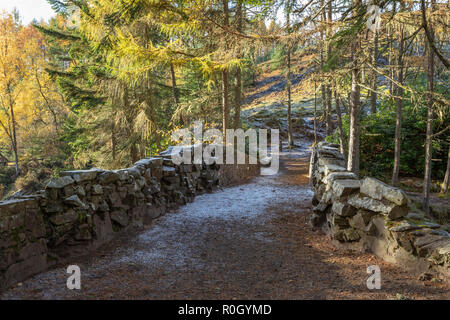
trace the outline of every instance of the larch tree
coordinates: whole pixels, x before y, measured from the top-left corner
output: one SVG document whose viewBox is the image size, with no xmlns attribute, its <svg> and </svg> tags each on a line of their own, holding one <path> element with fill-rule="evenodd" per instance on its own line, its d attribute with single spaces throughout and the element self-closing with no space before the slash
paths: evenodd
<svg viewBox="0 0 450 320">
<path fill-rule="evenodd" d="M 359 42 L 357 37 L 352 42 L 352 52 L 351 75 L 350 117 L 349 139 L 347 169 L 357 174 L 359 173 L 360 159 L 360 80 L 361 74 L 358 59 Z M 353 12 L 354 18 L 356 18 L 360 9 L 362 4 L 361 0 L 355 0 L 352 2 L 353 6 Z"/>
</svg>

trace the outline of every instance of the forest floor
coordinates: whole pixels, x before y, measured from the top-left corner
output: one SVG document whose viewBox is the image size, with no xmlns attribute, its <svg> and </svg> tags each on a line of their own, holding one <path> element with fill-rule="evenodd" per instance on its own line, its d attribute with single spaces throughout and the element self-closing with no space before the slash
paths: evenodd
<svg viewBox="0 0 450 320">
<path fill-rule="evenodd" d="M 124 235 L 98 250 L 95 255 L 73 261 L 81 270 L 81 290 L 68 290 L 66 286 L 67 276 L 65 267 L 60 267 L 35 276 L 3 293 L 1 299 L 401 299 L 449 299 L 449 286 L 436 282 L 423 282 L 397 266 L 385 262 L 371 254 L 339 250 L 333 247 L 327 236 L 318 231 L 313 231 L 307 224 L 311 209 L 312 192 L 308 185 L 308 147 L 301 147 L 289 152 L 282 152 L 280 173 L 273 176 L 260 176 L 247 183 L 198 196 L 193 202 L 163 216 L 145 230 L 133 235 Z M 382 285 L 380 290 L 369 291 L 366 286 L 368 265 L 378 265 L 381 269 Z"/>
</svg>

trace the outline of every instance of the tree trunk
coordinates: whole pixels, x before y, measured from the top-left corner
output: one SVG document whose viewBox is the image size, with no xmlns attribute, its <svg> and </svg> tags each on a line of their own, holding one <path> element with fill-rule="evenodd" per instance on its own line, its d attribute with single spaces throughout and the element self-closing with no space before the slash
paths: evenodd
<svg viewBox="0 0 450 320">
<path fill-rule="evenodd" d="M 433 53 L 431 42 L 434 41 L 434 32 L 431 24 L 429 27 L 429 31 L 431 35 L 431 39 L 428 39 L 427 45 L 428 55 L 427 78 L 428 101 L 427 104 L 427 125 L 426 136 L 425 159 L 425 170 L 423 192 L 423 208 L 426 213 L 429 214 L 430 189 L 431 182 L 432 160 L 432 147 L 433 125 L 434 112 L 433 111 L 433 102 L 434 80 L 434 51 Z M 422 3 L 422 10 L 425 11 L 426 10 L 423 0 Z"/>
<path fill-rule="evenodd" d="M 389 54 L 388 59 L 389 69 L 389 73 L 390 79 L 394 79 L 394 70 L 392 61 L 393 59 L 393 43 L 394 39 L 393 38 L 393 26 L 389 27 L 389 33 L 388 37 L 389 41 Z M 389 91 L 390 95 L 393 95 L 394 87 L 394 82 L 391 80 L 389 80 Z M 396 9 L 396 2 L 393 2 L 393 9 L 392 15 L 395 15 Z"/>
<path fill-rule="evenodd" d="M 172 85 L 173 94 L 175 103 L 175 107 L 178 108 L 179 102 L 179 94 L 176 82 L 176 79 L 174 67 L 172 63 L 170 65 L 170 69 Z M 185 124 L 184 123 L 182 116 L 180 120 L 181 124 Z"/>
<path fill-rule="evenodd" d="M 292 148 L 294 144 L 292 134 L 292 130 L 291 107 L 291 46 L 289 42 L 287 45 L 287 84 L 286 89 L 287 87 L 288 105 L 287 111 L 288 131 L 288 138 L 289 148 Z M 290 0 L 287 0 L 286 5 L 286 29 L 288 36 L 290 33 L 290 15 L 291 7 Z"/>
<path fill-rule="evenodd" d="M 228 71 L 223 69 L 222 74 L 222 115 L 223 129 L 223 133 L 224 143 L 226 140 L 226 131 L 229 127 L 229 106 L 228 95 L 229 91 L 228 76 Z"/>
<path fill-rule="evenodd" d="M 12 93 L 9 84 L 7 86 L 7 91 L 9 100 L 11 119 L 11 124 L 12 128 L 10 128 L 11 136 L 11 142 L 14 155 L 15 167 L 16 175 L 19 176 L 20 174 L 19 162 L 18 155 L 17 138 L 16 131 L 16 123 L 15 118 L 14 105 L 12 97 Z"/>
<path fill-rule="evenodd" d="M 377 88 L 377 80 L 378 76 L 376 71 L 374 70 L 373 69 L 372 79 L 372 83 L 371 102 L 371 114 L 375 114 L 377 111 L 377 92 L 376 94 Z M 376 30 L 374 34 L 374 44 L 372 60 L 372 64 L 375 69 L 377 67 L 378 47 L 378 31 Z"/>
<path fill-rule="evenodd" d="M 111 139 L 112 157 L 114 163 L 116 159 L 116 155 L 117 141 L 115 131 L 115 125 L 114 120 L 113 118 L 111 125 Z"/>
<path fill-rule="evenodd" d="M 358 63 L 357 51 L 359 47 L 359 41 L 355 40 L 352 44 L 352 57 L 353 61 L 351 85 L 350 119 L 349 142 L 347 170 L 354 172 L 355 174 L 359 174 L 360 148 L 360 110 L 360 85 L 359 83 L 361 75 Z M 356 0 L 356 7 L 354 10 L 354 15 L 357 15 L 357 9 L 361 4 L 361 0 Z"/>
<path fill-rule="evenodd" d="M 394 163 L 393 168 L 392 183 L 393 187 L 398 185 L 398 181 L 400 165 L 401 147 L 401 139 L 402 117 L 403 100 L 402 99 L 404 91 L 402 87 L 404 80 L 404 69 L 403 65 L 404 45 L 404 39 L 405 35 L 403 26 L 400 26 L 400 36 L 398 58 L 398 77 L 397 81 L 400 86 L 396 86 L 396 102 L 397 106 L 396 117 L 395 140 Z M 404 11 L 404 4 L 401 4 L 401 10 L 399 11 Z"/>
<path fill-rule="evenodd" d="M 128 88 L 125 83 L 124 85 L 123 83 L 124 90 L 123 95 L 123 105 L 125 109 L 126 111 L 127 109 L 126 118 L 128 126 L 127 131 L 130 139 L 130 146 L 129 153 L 131 164 L 132 164 L 138 161 L 138 151 L 134 137 L 133 126 L 134 128 L 134 113 L 131 109 L 131 107 L 129 101 L 129 93 Z"/>
<path fill-rule="evenodd" d="M 340 151 L 344 156 L 345 154 L 345 139 L 342 122 L 342 118 L 340 104 L 339 97 L 337 93 L 337 90 L 335 90 L 335 105 L 338 123 L 339 134 L 340 144 Z"/>
<path fill-rule="evenodd" d="M 317 123 L 316 119 L 317 113 L 317 94 L 316 83 L 314 80 L 314 120 L 313 124 L 314 128 L 314 144 L 318 143 L 317 142 Z"/>
<path fill-rule="evenodd" d="M 328 125 L 327 104 L 327 95 L 326 88 L 324 84 L 324 80 L 322 77 L 321 86 L 321 105 L 322 107 L 323 119 L 325 119 L 326 131 L 326 135 L 328 135 L 329 129 Z M 324 47 L 323 45 L 325 41 L 325 36 L 323 31 L 321 28 L 320 35 L 320 39 L 322 42 L 320 46 L 320 70 L 321 74 L 323 72 L 324 64 Z M 325 23 L 326 19 L 326 13 L 325 8 L 322 13 L 321 18 L 322 23 Z M 324 7 L 324 0 L 320 0 L 320 7 Z"/>
<path fill-rule="evenodd" d="M 327 100 L 326 103 L 327 107 L 326 116 L 326 135 L 328 136 L 332 134 L 331 112 L 332 108 L 332 92 L 330 83 L 328 83 L 326 87 Z M 328 22 L 329 24 L 327 32 L 327 42 L 326 46 L 327 60 L 330 59 L 331 55 L 331 47 L 328 42 L 330 40 L 332 33 L 331 27 L 332 19 L 332 1 L 330 1 L 328 7 Z"/>
<path fill-rule="evenodd" d="M 153 103 L 153 91 L 152 80 L 151 75 L 149 70 L 147 86 L 147 96 L 149 108 L 150 108 L 149 113 L 149 117 L 154 127 L 153 133 L 155 140 L 156 145 L 157 147 L 157 151 L 161 151 L 161 146 L 160 137 L 158 133 L 158 126 L 157 128 L 155 109 Z"/>
<path fill-rule="evenodd" d="M 222 111 L 223 133 L 223 138 L 224 144 L 226 141 L 226 131 L 229 127 L 229 103 L 228 99 L 229 91 L 229 82 L 228 77 L 229 75 L 228 70 L 224 69 L 222 72 Z M 223 7 L 224 21 L 224 26 L 227 27 L 229 26 L 229 15 L 228 0 L 222 0 Z M 227 43 L 225 46 L 225 50 L 229 49 Z"/>
<path fill-rule="evenodd" d="M 16 123 L 15 119 L 14 108 L 12 104 L 11 107 L 11 113 L 13 140 L 13 146 L 12 144 L 14 154 L 15 162 L 15 167 L 16 175 L 18 176 L 20 173 L 19 163 L 18 154 L 17 140 L 16 133 Z"/>
<path fill-rule="evenodd" d="M 238 129 L 241 125 L 240 120 L 240 115 L 242 99 L 242 92 L 241 88 L 242 84 L 241 75 L 241 71 L 240 67 L 237 67 L 235 73 L 234 96 L 234 117 L 233 126 L 234 130 Z M 238 0 L 237 3 L 236 13 L 237 31 L 240 32 L 242 31 L 242 22 L 243 18 L 242 5 L 242 1 Z"/>
<path fill-rule="evenodd" d="M 240 115 L 242 99 L 241 80 L 241 71 L 239 67 L 236 70 L 235 78 L 234 93 L 234 116 L 233 127 L 235 130 L 241 127 Z"/>
</svg>

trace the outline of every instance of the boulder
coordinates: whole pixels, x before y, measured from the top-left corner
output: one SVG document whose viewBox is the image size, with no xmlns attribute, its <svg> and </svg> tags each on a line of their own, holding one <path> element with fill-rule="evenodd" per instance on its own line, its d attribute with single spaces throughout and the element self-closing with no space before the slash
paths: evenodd
<svg viewBox="0 0 450 320">
<path fill-rule="evenodd" d="M 336 240 L 343 242 L 352 242 L 357 241 L 361 238 L 360 237 L 359 233 L 355 230 L 351 228 L 348 229 L 340 230 L 339 230 L 334 233 L 333 238 Z"/>
<path fill-rule="evenodd" d="M 436 235 L 432 235 L 430 234 L 422 237 L 417 238 L 414 243 L 415 247 L 418 248 L 431 244 L 431 243 L 446 239 L 446 237 Z"/>
<path fill-rule="evenodd" d="M 141 170 L 140 168 L 144 168 L 144 169 L 142 169 L 143 172 L 142 173 L 145 173 L 145 169 L 145 167 L 141 166 L 133 166 L 133 167 L 126 169 L 126 170 L 130 176 L 134 177 L 136 179 L 140 178 L 141 176 Z"/>
<path fill-rule="evenodd" d="M 438 254 L 449 255 L 450 249 L 450 238 L 445 237 L 430 235 L 428 236 L 420 237 L 414 242 L 417 252 L 420 257 L 425 257 L 433 252 L 433 251 L 437 251 Z"/>
<path fill-rule="evenodd" d="M 420 229 L 421 227 L 411 222 L 404 220 L 406 221 L 403 221 L 399 224 L 393 227 L 389 228 L 390 231 L 395 232 L 403 232 L 415 230 Z"/>
<path fill-rule="evenodd" d="M 174 167 L 164 166 L 162 168 L 162 173 L 164 177 L 175 176 L 176 174 L 176 169 Z"/>
<path fill-rule="evenodd" d="M 345 159 L 343 155 L 340 152 L 338 148 L 324 146 L 318 149 L 318 151 L 319 158 L 322 157 L 331 157 L 344 160 Z"/>
<path fill-rule="evenodd" d="M 407 203 L 407 197 L 404 191 L 398 188 L 393 187 L 388 185 L 377 179 L 369 177 L 365 177 L 362 181 L 360 192 L 374 199 L 379 200 L 385 199 L 389 201 L 394 203 L 399 206 L 406 205 Z"/>
<path fill-rule="evenodd" d="M 130 176 L 128 170 L 129 169 L 118 169 L 120 170 L 115 170 L 113 171 L 119 175 L 119 179 L 120 181 L 124 181 L 128 180 Z"/>
<path fill-rule="evenodd" d="M 73 178 L 77 183 L 81 182 L 94 180 L 97 177 L 98 173 L 102 172 L 103 170 L 96 168 L 91 168 L 93 169 L 85 170 L 80 170 L 64 171 L 60 174 L 63 176 L 69 176 Z"/>
<path fill-rule="evenodd" d="M 318 160 L 318 164 L 319 166 L 330 165 L 334 165 L 338 166 L 345 167 L 345 161 L 341 159 L 330 158 L 320 157 Z"/>
<path fill-rule="evenodd" d="M 354 215 L 350 221 L 350 226 L 351 226 L 356 229 L 367 231 L 367 228 L 371 221 L 373 217 L 376 213 L 370 211 L 362 210 L 358 210 L 356 214 Z"/>
<path fill-rule="evenodd" d="M 52 216 L 48 219 L 55 225 L 60 225 L 68 223 L 72 223 L 78 220 L 78 215 L 74 210 L 70 209 L 64 213 Z"/>
<path fill-rule="evenodd" d="M 322 183 L 323 182 L 326 184 L 332 185 L 333 184 L 335 180 L 356 180 L 359 178 L 358 177 L 355 173 L 351 172 L 334 172 L 329 174 L 322 179 Z"/>
<path fill-rule="evenodd" d="M 332 188 L 334 192 L 334 196 L 338 198 L 344 197 L 350 195 L 350 194 L 358 192 L 360 188 L 360 180 L 348 179 L 346 180 L 335 180 L 332 186 Z"/>
<path fill-rule="evenodd" d="M 333 172 L 345 172 L 348 170 L 344 167 L 330 164 L 325 164 L 327 165 L 319 166 L 319 171 L 320 173 L 324 173 L 324 175 L 327 175 Z"/>
<path fill-rule="evenodd" d="M 104 190 L 103 192 L 103 187 L 101 185 L 97 184 L 93 185 L 91 189 L 91 193 L 94 195 L 99 195 L 103 194 Z"/>
<path fill-rule="evenodd" d="M 390 202 L 386 204 L 384 202 L 360 195 L 355 195 L 348 198 L 348 204 L 352 206 L 359 209 L 364 209 L 382 214 L 387 215 L 389 219 L 394 220 L 405 216 L 408 214 L 408 210 L 407 206 L 399 206 L 395 204 Z"/>
<path fill-rule="evenodd" d="M 146 168 L 150 168 L 152 164 L 155 160 L 160 158 L 145 158 L 138 161 L 133 165 L 136 166 L 144 166 Z"/>
<path fill-rule="evenodd" d="M 450 266 L 450 242 L 448 237 L 447 241 L 444 241 L 438 244 L 433 246 L 435 248 L 430 248 L 431 250 L 430 257 L 427 259 L 429 260 L 436 264 L 445 266 L 448 270 Z"/>
<path fill-rule="evenodd" d="M 85 190 L 83 186 L 77 186 L 75 189 L 75 191 L 77 195 L 82 197 L 86 196 L 86 194 Z"/>
<path fill-rule="evenodd" d="M 50 179 L 45 188 L 48 189 L 62 189 L 67 186 L 74 183 L 76 181 L 70 176 L 65 176 L 58 178 L 54 178 Z"/>
<path fill-rule="evenodd" d="M 349 227 L 349 223 L 348 219 L 340 215 L 334 214 L 332 217 L 331 221 L 333 225 L 337 226 L 341 228 L 345 228 Z"/>
<path fill-rule="evenodd" d="M 356 208 L 352 206 L 338 201 L 334 201 L 332 207 L 332 211 L 334 214 L 339 215 L 345 217 L 349 217 L 355 215 L 357 210 L 356 209 Z"/>
<path fill-rule="evenodd" d="M 87 207 L 80 199 L 77 195 L 72 195 L 72 196 L 65 198 L 64 201 L 67 204 L 74 206 L 83 208 L 87 208 Z"/>
<path fill-rule="evenodd" d="M 119 174 L 117 172 L 111 171 L 105 171 L 99 175 L 98 180 L 102 185 L 110 184 L 115 182 L 119 180 L 120 178 Z"/>
<path fill-rule="evenodd" d="M 312 210 L 313 210 L 314 213 L 322 213 L 326 211 L 328 207 L 328 204 L 323 202 L 319 202 L 316 206 L 314 206 Z"/>
<path fill-rule="evenodd" d="M 128 219 L 127 213 L 123 210 L 116 210 L 118 211 L 113 211 L 110 216 L 111 220 L 117 222 L 120 226 L 124 227 L 128 225 L 129 222 Z"/>
</svg>

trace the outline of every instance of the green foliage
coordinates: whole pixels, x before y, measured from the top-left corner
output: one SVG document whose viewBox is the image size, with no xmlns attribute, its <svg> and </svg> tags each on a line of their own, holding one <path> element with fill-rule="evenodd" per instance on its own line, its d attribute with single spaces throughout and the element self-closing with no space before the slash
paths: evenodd
<svg viewBox="0 0 450 320">
<path fill-rule="evenodd" d="M 273 50 L 271 53 L 270 57 L 271 61 L 271 69 L 274 70 L 280 69 L 284 69 L 286 64 L 286 54 L 287 56 L 286 48 L 285 46 L 277 45 Z"/>
<path fill-rule="evenodd" d="M 361 117 L 360 156 L 361 171 L 375 177 L 382 178 L 391 175 L 393 167 L 394 153 L 394 144 L 396 116 L 396 106 L 391 100 L 383 100 L 379 110 L 376 114 L 372 114 Z M 422 177 L 424 173 L 425 153 L 426 119 L 426 108 L 414 108 L 411 104 L 406 104 L 403 109 L 400 167 L 400 174 L 403 175 Z M 434 138 L 433 144 L 433 177 L 442 179 L 445 173 L 447 161 L 447 155 L 450 137 L 450 133 L 448 132 Z M 438 132 L 444 129 L 450 120 L 448 115 L 443 121 L 435 120 L 433 128 L 434 132 Z M 349 127 L 349 116 L 343 115 L 343 130 L 348 137 Z M 327 139 L 335 143 L 339 143 L 338 133 L 337 130 Z"/>
</svg>

